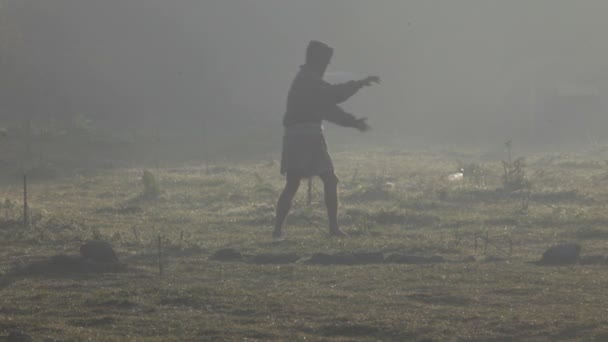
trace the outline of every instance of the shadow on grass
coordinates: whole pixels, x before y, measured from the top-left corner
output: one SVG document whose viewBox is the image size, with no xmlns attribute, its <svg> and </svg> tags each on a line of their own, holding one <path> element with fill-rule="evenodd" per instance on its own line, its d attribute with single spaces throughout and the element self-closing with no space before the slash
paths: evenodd
<svg viewBox="0 0 608 342">
<path fill-rule="evenodd" d="M 400 341 L 417 341 L 423 339 L 425 336 L 414 333 L 400 331 L 392 328 L 379 327 L 368 324 L 354 323 L 349 322 L 345 323 L 337 323 L 323 325 L 317 328 L 305 327 L 298 329 L 304 333 L 324 338 L 345 338 L 359 340 L 369 339 L 371 338 L 379 340 Z"/>
<path fill-rule="evenodd" d="M 416 293 L 408 296 L 410 298 L 416 301 L 432 305 L 440 305 L 461 306 L 470 305 L 473 301 L 469 298 L 458 296 L 446 295 L 440 294 L 420 293 Z"/>
<path fill-rule="evenodd" d="M 88 279 L 93 276 L 101 274 L 114 273 L 135 272 L 139 272 L 137 268 L 127 267 L 125 263 L 111 262 L 104 263 L 88 261 L 75 256 L 59 255 L 32 261 L 29 263 L 15 268 L 0 276 L 0 289 L 7 287 L 12 283 L 22 278 L 57 278 L 79 280 Z"/>
<path fill-rule="evenodd" d="M 13 270 L 10 274 L 17 276 L 59 276 L 75 274 L 117 273 L 127 271 L 127 265 L 119 262 L 94 262 L 74 256 L 62 255 L 57 255 L 49 258 L 31 262 L 28 264 Z"/>
<path fill-rule="evenodd" d="M 99 327 L 112 325 L 117 322 L 115 318 L 108 316 L 103 316 L 105 317 L 93 318 L 79 319 L 68 321 L 68 324 L 79 327 Z"/>
</svg>

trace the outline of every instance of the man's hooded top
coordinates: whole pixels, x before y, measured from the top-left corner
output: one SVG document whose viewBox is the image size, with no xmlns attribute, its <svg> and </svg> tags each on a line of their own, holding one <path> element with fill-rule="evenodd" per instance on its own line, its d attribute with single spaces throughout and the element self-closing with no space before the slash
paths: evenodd
<svg viewBox="0 0 608 342">
<path fill-rule="evenodd" d="M 317 72 L 323 77 L 324 74 L 330 62 L 333 55 L 333 49 L 329 46 L 321 42 L 317 41 L 311 41 L 307 47 L 306 56 L 306 60 L 305 65 Z"/>
<path fill-rule="evenodd" d="M 288 94 L 287 107 L 283 122 L 284 126 L 290 126 L 298 124 L 316 123 L 321 124 L 322 120 L 327 120 L 342 126 L 355 126 L 357 122 L 354 116 L 346 112 L 338 105 L 354 95 L 364 84 L 359 81 L 351 81 L 341 84 L 332 85 L 322 79 L 333 54 L 333 49 L 324 43 L 316 41 L 310 41 L 306 53 L 306 63 L 302 65 L 292 84 Z"/>
</svg>

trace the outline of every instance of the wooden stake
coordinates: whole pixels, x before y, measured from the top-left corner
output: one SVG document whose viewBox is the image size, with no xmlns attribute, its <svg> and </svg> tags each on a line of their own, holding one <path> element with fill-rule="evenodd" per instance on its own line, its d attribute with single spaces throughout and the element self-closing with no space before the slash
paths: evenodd
<svg viewBox="0 0 608 342">
<path fill-rule="evenodd" d="M 512 161 L 512 140 L 510 140 L 506 142 L 505 145 L 507 149 L 508 157 L 508 162 L 511 163 Z"/>
<path fill-rule="evenodd" d="M 162 278 L 163 272 L 162 253 L 162 239 L 160 234 L 159 233 L 158 240 L 158 260 L 159 274 Z"/>
<path fill-rule="evenodd" d="M 474 246 L 475 252 L 477 252 L 478 244 L 478 237 L 477 233 L 475 233 L 474 238 Z"/>
<path fill-rule="evenodd" d="M 28 224 L 29 222 L 28 217 L 28 209 L 27 188 L 27 177 L 25 173 L 24 172 L 23 179 L 23 224 L 24 228 L 28 228 Z"/>
<path fill-rule="evenodd" d="M 487 251 L 487 247 L 489 240 L 489 233 L 490 232 L 486 231 L 486 234 L 484 246 L 484 253 L 488 252 Z"/>
</svg>

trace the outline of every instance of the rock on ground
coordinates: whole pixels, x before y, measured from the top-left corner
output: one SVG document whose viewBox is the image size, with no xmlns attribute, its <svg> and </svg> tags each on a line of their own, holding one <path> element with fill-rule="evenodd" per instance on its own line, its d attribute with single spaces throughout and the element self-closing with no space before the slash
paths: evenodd
<svg viewBox="0 0 608 342">
<path fill-rule="evenodd" d="M 238 251 L 232 248 L 226 248 L 216 251 L 210 258 L 211 260 L 222 261 L 241 261 L 244 259 L 243 258 L 242 254 Z"/>
<path fill-rule="evenodd" d="M 357 264 L 357 258 L 351 253 L 339 253 L 333 254 L 319 253 L 315 253 L 308 259 L 307 263 L 311 264 L 324 265 L 352 265 Z"/>
<path fill-rule="evenodd" d="M 384 261 L 387 263 L 391 263 L 414 264 L 426 264 L 446 262 L 444 258 L 440 256 L 433 256 L 429 257 L 410 255 L 405 255 L 396 253 L 392 253 L 387 256 Z"/>
<path fill-rule="evenodd" d="M 383 263 L 384 261 L 384 254 L 381 252 L 355 252 L 353 253 L 357 260 L 358 265 L 359 264 L 374 264 Z"/>
<path fill-rule="evenodd" d="M 118 259 L 110 243 L 106 241 L 100 240 L 93 240 L 87 242 L 80 247 L 80 254 L 83 259 L 98 262 L 118 262 Z"/>
<path fill-rule="evenodd" d="M 286 264 L 293 263 L 300 259 L 300 256 L 294 253 L 264 253 L 253 256 L 251 260 L 252 263 L 259 264 Z"/>
<path fill-rule="evenodd" d="M 580 254 L 582 249 L 580 245 L 572 243 L 568 243 L 566 244 L 562 244 L 551 247 L 544 252 L 540 261 L 540 264 L 547 265 L 564 265 L 573 264 L 579 262 L 580 258 Z"/>
</svg>

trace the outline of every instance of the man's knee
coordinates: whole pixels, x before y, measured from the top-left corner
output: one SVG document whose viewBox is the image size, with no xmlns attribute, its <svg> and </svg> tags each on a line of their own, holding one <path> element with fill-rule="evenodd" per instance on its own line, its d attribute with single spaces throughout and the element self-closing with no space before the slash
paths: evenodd
<svg viewBox="0 0 608 342">
<path fill-rule="evenodd" d="M 299 187 L 301 179 L 300 177 L 288 176 L 286 182 L 285 189 L 285 193 L 286 193 L 292 196 L 296 193 Z"/>
<path fill-rule="evenodd" d="M 325 187 L 335 187 L 338 185 L 339 181 L 338 177 L 334 174 L 336 173 L 330 172 L 332 173 L 329 173 L 321 175 L 321 178 L 324 183 Z"/>
</svg>

